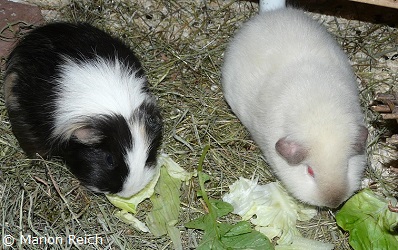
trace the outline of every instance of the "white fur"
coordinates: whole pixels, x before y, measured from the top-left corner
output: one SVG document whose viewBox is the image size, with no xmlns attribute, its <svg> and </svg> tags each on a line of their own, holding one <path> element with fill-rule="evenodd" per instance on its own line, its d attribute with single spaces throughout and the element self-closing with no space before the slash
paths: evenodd
<svg viewBox="0 0 398 250">
<path fill-rule="evenodd" d="M 151 179 L 155 170 L 145 168 L 147 158 L 148 154 L 149 144 L 143 124 L 137 123 L 131 123 L 133 111 L 139 107 L 144 101 L 150 98 L 142 89 L 145 83 L 145 78 L 139 78 L 135 76 L 135 72 L 133 72 L 121 64 L 117 59 L 113 60 L 107 60 L 98 57 L 96 60 L 78 64 L 70 59 L 65 59 L 65 63 L 62 67 L 62 73 L 60 79 L 60 93 L 57 99 L 57 105 L 55 117 L 55 128 L 53 133 L 53 137 L 61 136 L 64 138 L 69 138 L 76 127 L 84 123 L 87 117 L 94 117 L 103 114 L 117 114 L 121 115 L 125 118 L 134 139 L 133 149 L 128 153 L 125 160 L 129 169 L 129 173 L 119 195 L 127 197 L 136 193 L 144 187 Z"/>
<path fill-rule="evenodd" d="M 316 22 L 307 17 L 302 11 L 288 8 L 263 13 L 256 16 L 246 23 L 238 32 L 227 49 L 222 70 L 222 83 L 225 98 L 233 111 L 247 128 L 265 155 L 268 162 L 279 178 L 293 195 L 304 202 L 320 206 L 336 206 L 349 197 L 359 187 L 361 175 L 365 165 L 365 155 L 354 155 L 353 145 L 359 135 L 359 127 L 362 123 L 363 117 L 359 104 L 356 80 L 346 56 L 331 36 Z M 300 143 L 310 150 L 308 157 L 297 166 L 290 165 L 275 150 L 276 141 L 286 136 L 290 139 Z M 315 178 L 309 175 L 307 171 L 309 165 L 314 170 Z"/>
<path fill-rule="evenodd" d="M 134 124 L 132 129 L 132 133 L 134 140 L 133 150 L 128 153 L 125 160 L 129 166 L 131 166 L 129 174 L 123 186 L 123 190 L 117 194 L 123 197 L 128 197 L 136 193 L 144 188 L 150 181 L 153 177 L 156 171 L 156 167 L 148 168 L 142 168 L 144 167 L 137 168 L 132 166 L 145 166 L 148 154 L 149 147 L 149 143 L 148 139 L 146 135 L 145 129 L 143 124 Z"/>
<path fill-rule="evenodd" d="M 79 64 L 69 59 L 65 59 L 65 64 L 61 67 L 62 73 L 59 82 L 60 89 L 57 101 L 55 128 L 53 132 L 53 136 L 63 135 L 67 136 L 71 135 L 66 132 L 72 123 L 78 123 L 83 120 L 88 116 L 95 116 L 101 114 L 119 114 L 129 120 L 134 110 L 141 105 L 148 96 L 141 91 L 146 79 L 134 77 L 136 72 L 132 72 L 124 66 L 116 59 L 111 61 L 99 57 L 95 60 Z"/>
<path fill-rule="evenodd" d="M 260 0 L 259 3 L 259 8 L 260 12 L 264 12 L 272 10 L 280 9 L 281 8 L 285 8 L 286 5 L 286 1 L 284 0 Z"/>
</svg>

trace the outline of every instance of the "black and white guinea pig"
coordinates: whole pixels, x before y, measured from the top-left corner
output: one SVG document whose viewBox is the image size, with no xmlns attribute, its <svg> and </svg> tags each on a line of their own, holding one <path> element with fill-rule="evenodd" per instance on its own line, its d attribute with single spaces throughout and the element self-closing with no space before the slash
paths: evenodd
<svg viewBox="0 0 398 250">
<path fill-rule="evenodd" d="M 318 206 L 337 207 L 354 193 L 360 186 L 361 177 L 366 164 L 365 150 L 368 131 L 364 125 L 355 75 L 352 71 L 348 58 L 330 34 L 317 22 L 308 17 L 303 11 L 290 8 L 284 8 L 276 10 L 262 12 L 251 19 L 237 32 L 227 48 L 222 69 L 222 85 L 225 98 L 232 110 L 249 131 L 253 139 L 260 147 L 271 167 L 290 193 L 303 202 Z"/>
<path fill-rule="evenodd" d="M 130 49 L 119 40 L 88 24 L 52 23 L 35 29 L 22 38 L 10 54 L 7 63 L 4 84 L 6 105 L 13 131 L 22 148 L 30 158 L 38 154 L 43 157 L 57 156 L 62 158 L 73 173 L 83 185 L 96 192 L 113 193 L 126 197 L 133 195 L 142 189 L 152 178 L 156 169 L 157 151 L 161 142 L 163 125 L 161 115 L 154 98 L 149 91 L 146 77 L 139 61 Z"/>
</svg>

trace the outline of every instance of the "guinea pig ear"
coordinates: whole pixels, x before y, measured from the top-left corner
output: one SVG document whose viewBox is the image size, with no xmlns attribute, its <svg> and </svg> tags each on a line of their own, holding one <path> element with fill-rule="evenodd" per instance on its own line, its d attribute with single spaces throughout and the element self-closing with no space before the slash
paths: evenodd
<svg viewBox="0 0 398 250">
<path fill-rule="evenodd" d="M 79 142 L 87 145 L 91 145 L 99 143 L 103 138 L 103 137 L 102 133 L 98 130 L 89 126 L 84 126 L 82 127 L 76 128 L 72 134 L 72 138 L 76 138 Z"/>
<path fill-rule="evenodd" d="M 295 141 L 289 140 L 285 137 L 279 139 L 275 146 L 276 151 L 286 160 L 289 164 L 296 165 L 302 162 L 308 155 L 308 149 L 299 143 Z"/>
<path fill-rule="evenodd" d="M 359 125 L 359 133 L 353 145 L 354 152 L 357 154 L 363 154 L 365 150 L 366 146 L 366 142 L 368 135 L 368 130 L 365 126 L 361 125 L 360 127 Z"/>
</svg>

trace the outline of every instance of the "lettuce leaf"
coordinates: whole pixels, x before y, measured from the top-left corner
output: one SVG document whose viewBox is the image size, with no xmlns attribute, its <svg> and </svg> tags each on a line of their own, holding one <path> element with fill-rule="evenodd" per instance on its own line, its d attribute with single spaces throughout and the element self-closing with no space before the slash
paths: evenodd
<svg viewBox="0 0 398 250">
<path fill-rule="evenodd" d="M 174 226 L 177 224 L 180 210 L 180 194 L 181 180 L 170 176 L 166 168 L 161 168 L 161 175 L 157 184 L 155 188 L 155 193 L 150 197 L 153 207 L 146 217 L 146 222 L 152 234 L 153 234 L 157 237 L 167 234 L 172 240 L 174 245 L 174 249 L 182 249 L 182 245 L 180 237 L 180 231 Z"/>
<path fill-rule="evenodd" d="M 115 212 L 115 216 L 124 222 L 131 225 L 138 230 L 145 232 L 151 231 L 154 235 L 158 236 L 168 233 L 174 243 L 176 241 L 178 246 L 179 232 L 174 226 L 177 222 L 179 213 L 180 201 L 179 196 L 180 192 L 181 182 L 187 182 L 194 176 L 196 176 L 196 171 L 192 172 L 188 172 L 182 168 L 166 154 L 161 154 L 158 158 L 157 169 L 159 170 L 149 184 L 142 190 L 138 193 L 128 198 L 124 198 L 116 195 L 106 195 L 107 199 L 115 206 L 122 210 Z M 140 203 L 149 198 L 153 204 L 152 210 L 148 213 L 147 218 L 148 228 L 145 223 L 138 220 L 134 215 L 137 211 L 137 207 Z"/>
<path fill-rule="evenodd" d="M 387 200 L 374 194 L 370 189 L 364 189 L 364 190 L 355 195 L 345 203 L 341 210 L 336 215 L 337 224 L 343 229 L 350 232 L 349 243 L 355 250 L 370 249 L 398 249 L 398 213 L 392 212 L 388 209 L 388 204 Z"/>
<path fill-rule="evenodd" d="M 128 198 L 121 197 L 117 195 L 113 194 L 107 194 L 106 196 L 109 201 L 115 206 L 127 212 L 135 214 L 137 211 L 137 207 L 139 203 L 148 198 L 151 197 L 154 192 L 155 185 L 156 185 L 160 176 L 160 168 L 159 166 L 159 170 L 154 177 L 147 185 L 145 188 L 136 194 Z"/>
<path fill-rule="evenodd" d="M 325 243 L 318 241 L 301 237 L 294 236 L 293 239 L 292 244 L 288 245 L 277 245 L 274 250 L 301 250 L 299 249 L 306 250 L 330 250 L 334 249 L 334 245 L 330 243 Z"/>
<path fill-rule="evenodd" d="M 132 225 L 135 228 L 143 232 L 150 232 L 149 228 L 144 223 L 139 220 L 134 216 L 130 213 L 125 210 L 120 210 L 115 213 L 115 215 L 116 217 L 125 223 L 128 224 Z"/>
<path fill-rule="evenodd" d="M 230 192 L 223 196 L 223 200 L 233 205 L 235 213 L 241 216 L 244 221 L 250 219 L 253 224 L 256 225 L 255 229 L 265 234 L 268 238 L 272 239 L 279 236 L 277 243 L 287 245 L 291 244 L 294 236 L 301 236 L 296 227 L 296 220 L 304 221 L 309 220 L 317 214 L 317 210 L 312 207 L 308 207 L 296 202 L 292 197 L 291 198 L 279 183 L 274 182 L 264 185 L 258 185 L 256 180 L 250 180 L 240 177 L 235 183 L 230 186 Z M 253 218 L 254 214 L 256 218 Z"/>
<path fill-rule="evenodd" d="M 204 148 L 198 164 L 198 177 L 200 189 L 197 193 L 198 197 L 202 198 L 207 209 L 207 213 L 185 224 L 187 228 L 203 230 L 204 234 L 197 248 L 199 250 L 206 250 L 211 249 L 215 250 L 236 249 L 270 250 L 275 248 L 266 236 L 257 231 L 252 229 L 250 223 L 246 221 L 241 221 L 235 224 L 234 225 L 226 222 L 219 222 L 220 218 L 232 212 L 234 209 L 232 205 L 226 202 L 209 198 L 205 188 L 205 182 L 210 180 L 209 176 L 203 172 L 203 165 L 205 157 L 211 146 L 207 145 Z"/>
</svg>

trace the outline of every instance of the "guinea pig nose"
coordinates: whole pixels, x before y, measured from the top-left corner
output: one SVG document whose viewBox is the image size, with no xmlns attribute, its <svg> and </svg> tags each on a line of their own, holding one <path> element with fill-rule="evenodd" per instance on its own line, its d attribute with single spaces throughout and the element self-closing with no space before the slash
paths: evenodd
<svg viewBox="0 0 398 250">
<path fill-rule="evenodd" d="M 314 173 L 313 169 L 309 166 L 307 166 L 307 171 L 310 176 L 314 177 Z"/>
</svg>

